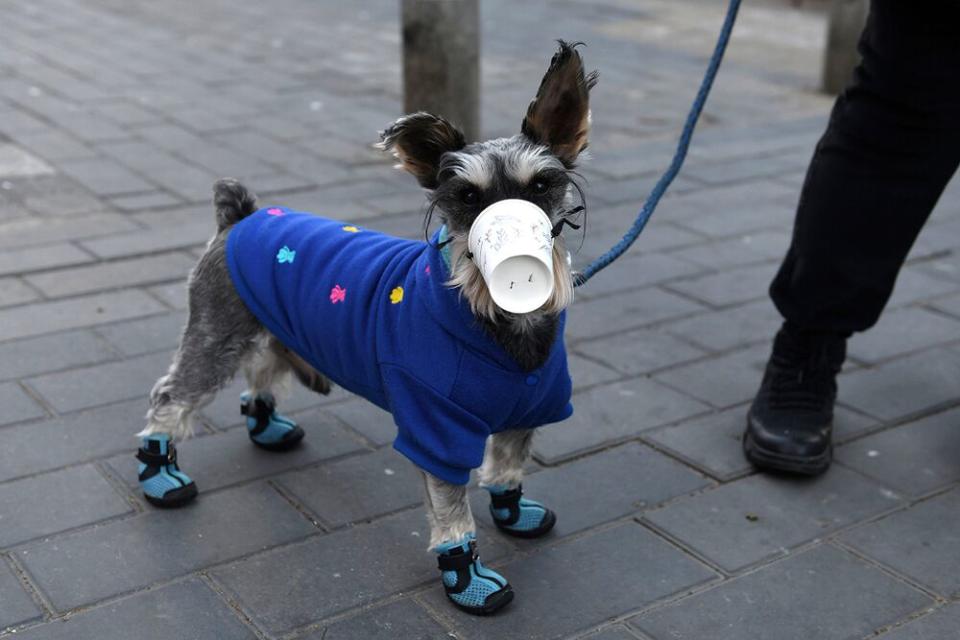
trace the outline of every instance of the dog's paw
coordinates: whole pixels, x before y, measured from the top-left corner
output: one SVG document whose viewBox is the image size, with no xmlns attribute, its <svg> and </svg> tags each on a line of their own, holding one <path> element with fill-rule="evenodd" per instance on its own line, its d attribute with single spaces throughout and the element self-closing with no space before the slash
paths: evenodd
<svg viewBox="0 0 960 640">
<path fill-rule="evenodd" d="M 285 451 L 297 445 L 304 436 L 303 430 L 291 419 L 281 414 L 275 410 L 275 401 L 272 395 L 267 393 L 260 393 L 254 398 L 245 392 L 241 397 L 241 413 L 247 417 L 246 422 L 250 439 L 257 446 L 272 451 Z"/>
<path fill-rule="evenodd" d="M 176 447 L 166 434 L 155 434 L 143 438 L 142 446 L 135 455 L 139 461 L 138 478 L 146 499 L 155 506 L 172 508 L 181 506 L 191 501 L 197 496 L 198 490 L 192 479 L 180 470 L 177 461 Z"/>
<path fill-rule="evenodd" d="M 490 512 L 496 526 L 503 532 L 516 537 L 527 538 L 539 537 L 548 533 L 556 523 L 556 516 L 554 512 L 536 501 L 523 498 L 522 493 L 522 486 L 512 490 L 505 487 L 493 486 L 487 488 L 491 495 Z"/>
<path fill-rule="evenodd" d="M 476 551 L 476 542 L 472 535 L 463 540 L 438 546 L 435 550 L 438 554 L 438 565 L 441 571 L 441 579 L 448 599 L 460 609 L 475 615 L 490 615 L 510 603 L 514 595 L 512 588 L 504 577 L 492 570 L 483 566 Z"/>
</svg>

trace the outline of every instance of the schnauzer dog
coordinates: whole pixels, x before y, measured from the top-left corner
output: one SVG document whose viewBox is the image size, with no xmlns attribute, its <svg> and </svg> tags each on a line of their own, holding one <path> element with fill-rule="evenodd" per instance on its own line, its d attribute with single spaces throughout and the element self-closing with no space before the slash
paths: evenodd
<svg viewBox="0 0 960 640">
<path fill-rule="evenodd" d="M 380 148 L 392 152 L 427 192 L 430 213 L 437 212 L 444 225 L 430 242 L 409 241 L 277 206 L 257 210 L 254 196 L 235 180 L 220 180 L 214 187 L 217 230 L 189 278 L 189 318 L 170 369 L 155 384 L 138 454 L 140 483 L 148 501 L 162 507 L 180 506 L 197 496 L 196 484 L 178 466 L 174 441 L 190 434 L 190 417 L 243 367 L 250 389 L 240 397 L 251 441 L 268 450 L 284 450 L 296 445 L 305 434 L 297 424 L 277 411 L 275 395 L 279 383 L 291 373 L 310 389 L 328 394 L 332 381 L 390 411 L 399 429 L 394 447 L 422 470 L 431 538 L 447 597 L 457 606 L 475 615 L 493 613 L 514 599 L 508 581 L 479 561 L 466 485 L 472 468 L 491 495 L 490 513 L 498 529 L 512 536 L 534 537 L 549 533 L 557 518 L 551 510 L 522 496 L 521 481 L 534 427 L 563 420 L 571 414 L 571 386 L 563 340 L 564 310 L 573 299 L 572 271 L 562 236 L 553 243 L 553 292 L 545 304 L 531 313 L 508 313 L 496 305 L 469 251 L 467 237 L 474 219 L 489 205 L 507 198 L 531 201 L 549 215 L 556 236 L 581 191 L 572 168 L 587 142 L 590 121 L 588 97 L 598 75 L 585 73 L 577 47 L 562 41 L 522 122 L 520 135 L 467 145 L 463 134 L 443 118 L 422 112 L 401 118 L 381 133 Z"/>
</svg>

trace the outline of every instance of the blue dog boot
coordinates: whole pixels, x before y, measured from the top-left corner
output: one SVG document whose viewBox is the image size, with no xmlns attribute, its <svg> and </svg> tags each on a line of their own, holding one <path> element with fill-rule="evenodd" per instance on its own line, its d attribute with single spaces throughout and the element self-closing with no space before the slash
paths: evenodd
<svg viewBox="0 0 960 640">
<path fill-rule="evenodd" d="M 181 472 L 177 464 L 177 455 L 175 447 L 167 434 L 157 434 L 143 438 L 141 447 L 137 452 L 136 456 L 139 461 L 138 478 L 146 499 L 152 504 L 159 507 L 179 507 L 194 499 L 198 492 L 196 485 L 187 475 Z"/>
<path fill-rule="evenodd" d="M 491 486 L 487 488 L 491 495 L 490 511 L 495 524 L 501 531 L 513 536 L 523 538 L 533 538 L 541 536 L 549 532 L 554 526 L 556 522 L 556 516 L 554 512 L 537 502 L 522 497 L 522 486 L 512 489 L 502 486 Z"/>
<path fill-rule="evenodd" d="M 490 615 L 513 601 L 514 592 L 504 577 L 482 565 L 477 554 L 475 537 L 471 534 L 459 541 L 441 544 L 433 550 L 438 553 L 438 563 L 444 588 L 448 599 L 458 608 L 475 615 Z"/>
<path fill-rule="evenodd" d="M 275 399 L 270 393 L 261 392 L 254 399 L 247 393 L 241 394 L 241 413 L 247 417 L 246 422 L 250 439 L 258 446 L 264 449 L 272 451 L 284 451 L 290 449 L 300 442 L 304 436 L 304 431 L 292 420 L 278 413 L 275 409 Z"/>
</svg>

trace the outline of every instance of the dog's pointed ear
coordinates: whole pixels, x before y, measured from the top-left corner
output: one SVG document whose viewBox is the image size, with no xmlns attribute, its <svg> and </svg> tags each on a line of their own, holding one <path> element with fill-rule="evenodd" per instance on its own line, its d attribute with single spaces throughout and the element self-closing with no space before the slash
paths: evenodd
<svg viewBox="0 0 960 640">
<path fill-rule="evenodd" d="M 572 167 L 578 155 L 587 147 L 590 124 L 589 91 L 597 83 L 598 75 L 596 71 L 585 74 L 582 58 L 575 48 L 583 43 L 567 43 L 561 40 L 559 46 L 541 83 L 535 98 L 531 101 L 521 127 L 521 132 L 535 142 L 546 145 L 567 167 Z"/>
<path fill-rule="evenodd" d="M 418 112 L 401 118 L 380 133 L 380 142 L 375 146 L 386 151 L 391 151 L 400 160 L 400 166 L 415 176 L 422 186 L 429 189 L 435 188 L 438 183 L 438 169 L 440 160 L 444 153 L 462 149 L 466 144 L 463 133 L 449 122 L 441 117 L 425 112 Z"/>
</svg>

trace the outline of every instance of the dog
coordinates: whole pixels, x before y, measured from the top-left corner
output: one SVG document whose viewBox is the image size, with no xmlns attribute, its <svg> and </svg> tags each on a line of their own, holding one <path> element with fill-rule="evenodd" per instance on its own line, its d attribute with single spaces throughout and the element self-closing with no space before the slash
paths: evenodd
<svg viewBox="0 0 960 640">
<path fill-rule="evenodd" d="M 474 219 L 489 204 L 510 198 L 530 201 L 546 212 L 558 231 L 584 195 L 573 168 L 587 144 L 590 125 L 589 95 L 598 73 L 586 73 L 576 44 L 561 42 L 525 115 L 518 136 L 468 144 L 457 127 L 441 117 L 421 111 L 401 118 L 381 132 L 379 148 L 392 153 L 426 191 L 429 203 L 425 231 L 434 212 L 445 226 L 428 242 L 404 240 L 281 207 L 257 208 L 255 197 L 236 180 L 222 179 L 213 186 L 217 229 L 189 278 L 189 316 L 170 369 L 154 386 L 138 456 L 140 484 L 149 502 L 162 507 L 182 506 L 197 495 L 196 485 L 177 463 L 175 441 L 191 434 L 190 417 L 243 369 L 250 388 L 240 401 L 253 444 L 272 450 L 290 449 L 305 435 L 301 427 L 277 411 L 275 393 L 289 373 L 317 393 L 329 393 L 333 381 L 391 411 L 399 428 L 395 447 L 422 470 L 431 546 L 436 555 L 447 598 L 471 614 L 490 614 L 508 604 L 515 594 L 505 578 L 480 563 L 466 486 L 471 470 L 477 468 L 480 484 L 490 492 L 492 520 L 502 532 L 519 537 L 537 537 L 551 531 L 557 518 L 549 508 L 522 496 L 521 482 L 534 428 L 569 417 L 572 388 L 562 336 L 566 308 L 573 300 L 573 275 L 562 235 L 553 243 L 553 290 L 547 302 L 531 313 L 511 314 L 497 307 L 469 250 L 467 237 Z"/>
</svg>

